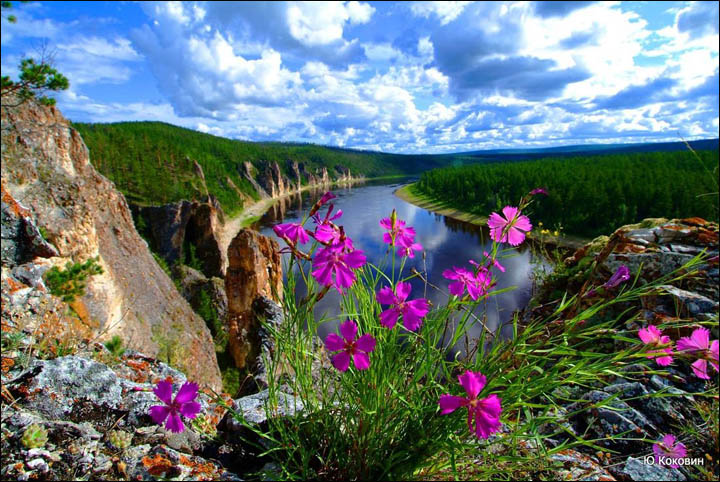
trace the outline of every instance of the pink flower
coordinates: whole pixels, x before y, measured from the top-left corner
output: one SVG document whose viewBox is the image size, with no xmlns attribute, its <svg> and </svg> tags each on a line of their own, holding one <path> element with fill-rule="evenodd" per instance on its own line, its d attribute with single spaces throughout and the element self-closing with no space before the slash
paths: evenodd
<svg viewBox="0 0 720 482">
<path fill-rule="evenodd" d="M 312 262 L 314 268 L 312 274 L 320 284 L 327 286 L 334 285 L 342 295 L 343 289 L 351 287 L 356 278 L 352 270 L 363 266 L 366 262 L 366 258 L 361 250 L 353 250 L 348 252 L 344 252 L 341 246 L 330 246 L 318 251 L 315 255 Z"/>
<path fill-rule="evenodd" d="M 441 409 L 441 415 L 449 414 L 460 407 L 468 407 L 468 427 L 477 437 L 486 439 L 501 428 L 500 417 L 502 411 L 501 400 L 496 394 L 492 394 L 487 397 L 478 399 L 478 395 L 486 385 L 486 377 L 479 372 L 468 371 L 459 376 L 459 381 L 469 397 L 454 396 L 449 394 L 441 395 L 438 403 Z M 473 419 L 476 426 L 473 431 Z"/>
<path fill-rule="evenodd" d="M 518 208 L 510 206 L 505 206 L 502 211 L 505 216 L 505 218 L 494 212 L 489 217 L 488 223 L 491 239 L 497 242 L 508 242 L 513 246 L 517 246 L 523 242 L 526 234 L 522 231 L 529 231 L 533 228 L 528 217 L 521 215 Z"/>
<path fill-rule="evenodd" d="M 309 241 L 309 238 L 305 230 L 301 224 L 297 223 L 287 223 L 283 224 L 280 224 L 273 227 L 274 232 L 280 237 L 288 239 L 294 245 L 298 243 L 303 244 Z"/>
<path fill-rule="evenodd" d="M 422 318 L 426 315 L 429 310 L 429 305 L 427 300 L 422 298 L 408 301 L 405 301 L 411 292 L 411 283 L 399 282 L 394 293 L 390 287 L 385 287 L 378 291 L 376 298 L 378 302 L 383 305 L 391 305 L 389 309 L 383 311 L 380 315 L 381 324 L 386 327 L 392 329 L 398 321 L 399 316 L 403 316 L 403 324 L 409 331 L 416 331 L 422 325 Z"/>
<path fill-rule="evenodd" d="M 405 221 L 392 218 L 394 217 L 383 218 L 380 222 L 381 227 L 389 231 L 383 234 L 383 241 L 388 244 L 395 245 L 395 244 L 406 247 L 410 246 L 414 243 L 414 239 L 416 234 L 415 229 L 411 227 L 406 227 Z"/>
<path fill-rule="evenodd" d="M 665 345 L 669 344 L 671 341 L 669 336 L 662 335 L 662 331 L 653 325 L 650 325 L 646 328 L 641 328 L 637 334 L 644 344 L 656 346 Z M 656 363 L 661 366 L 667 366 L 671 364 L 673 360 L 671 347 L 666 347 L 661 349 L 648 352 L 647 358 L 655 358 Z"/>
<path fill-rule="evenodd" d="M 178 433 L 183 431 L 185 427 L 180 417 L 180 413 L 187 418 L 193 419 L 201 409 L 201 405 L 194 401 L 198 394 L 198 385 L 194 383 L 188 382 L 184 383 L 172 401 L 172 384 L 167 381 L 160 381 L 153 390 L 156 395 L 165 405 L 158 405 L 150 407 L 150 415 L 154 422 L 160 425 L 167 419 L 165 426 L 166 429 L 172 432 Z"/>
<path fill-rule="evenodd" d="M 711 378 L 708 374 L 707 364 L 708 360 L 717 373 L 719 363 L 719 343 L 717 339 L 710 343 L 710 330 L 701 327 L 694 330 L 690 337 L 684 337 L 677 341 L 677 351 L 687 352 L 699 358 L 691 365 L 695 375 L 699 378 L 707 380 Z"/>
<path fill-rule="evenodd" d="M 528 194 L 533 195 L 542 194 L 547 196 L 548 195 L 547 191 L 543 188 L 536 188 L 529 192 L 531 193 Z"/>
<path fill-rule="evenodd" d="M 340 238 L 340 229 L 331 221 L 333 221 L 341 217 L 343 213 L 342 210 L 338 210 L 333 216 L 332 212 L 335 206 L 330 204 L 323 220 L 317 214 L 313 215 L 313 219 L 317 225 L 314 234 L 314 236 L 319 242 L 332 244 Z"/>
<path fill-rule="evenodd" d="M 365 370 L 369 368 L 370 364 L 368 354 L 374 350 L 377 341 L 369 334 L 365 334 L 356 340 L 356 337 L 358 328 L 355 322 L 348 320 L 340 325 L 340 329 L 341 337 L 335 333 L 331 333 L 326 337 L 325 346 L 328 351 L 341 351 L 332 356 L 331 362 L 340 372 L 344 372 L 348 369 L 351 356 L 357 370 Z"/>
<path fill-rule="evenodd" d="M 655 455 L 655 462 L 662 465 L 667 465 L 672 468 L 679 468 L 679 464 L 674 463 L 665 464 L 666 460 L 661 460 L 661 457 L 666 459 L 668 458 L 672 459 L 683 458 L 686 456 L 686 448 L 684 444 L 677 442 L 675 436 L 668 434 L 663 437 L 662 442 L 658 442 L 653 445 L 653 451 Z"/>
<path fill-rule="evenodd" d="M 413 243 L 408 246 L 400 246 L 397 251 L 398 255 L 412 258 L 416 257 L 414 251 L 420 251 L 424 248 L 418 243 Z"/>
<path fill-rule="evenodd" d="M 490 277 L 485 269 L 481 269 L 476 276 L 472 271 L 463 268 L 453 267 L 453 270 L 445 270 L 441 275 L 447 279 L 458 280 L 449 284 L 449 289 L 450 293 L 461 298 L 466 288 L 471 298 L 475 300 L 486 293 L 491 281 Z"/>
</svg>

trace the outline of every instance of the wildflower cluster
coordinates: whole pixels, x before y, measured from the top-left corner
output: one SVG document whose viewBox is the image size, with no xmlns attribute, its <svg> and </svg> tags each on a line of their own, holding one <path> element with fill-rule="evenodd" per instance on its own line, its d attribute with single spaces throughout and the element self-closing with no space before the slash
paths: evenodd
<svg viewBox="0 0 720 482">
<path fill-rule="evenodd" d="M 689 337 L 683 337 L 678 340 L 674 350 L 669 336 L 662 334 L 662 330 L 652 324 L 638 331 L 639 338 L 647 347 L 656 348 L 647 352 L 647 358 L 654 358 L 656 363 L 661 366 L 669 366 L 673 361 L 673 356 L 694 360 L 691 367 L 695 375 L 700 379 L 711 380 L 708 370 L 708 362 L 717 373 L 720 365 L 719 356 L 720 341 L 716 340 L 710 341 L 710 330 L 702 327 L 696 328 Z"/>
<path fill-rule="evenodd" d="M 327 192 L 312 208 L 307 216 L 299 223 L 285 223 L 274 226 L 274 232 L 286 242 L 288 251 L 298 260 L 310 261 L 312 265 L 312 277 L 326 290 L 332 286 L 342 295 L 358 280 L 356 271 L 367 263 L 365 255 L 355 248 L 352 240 L 336 222 L 343 214 L 330 201 L 336 197 Z M 505 268 L 496 258 L 497 244 L 506 242 L 514 246 L 521 244 L 532 227 L 528 218 L 520 210 L 530 202 L 530 197 L 522 201 L 520 207 L 507 206 L 502 210 L 504 217 L 494 212 L 490 217 L 491 238 L 494 242 L 492 253 L 484 252 L 483 261 L 468 260 L 470 267 L 454 267 L 443 272 L 443 276 L 450 281 L 448 291 L 459 304 L 478 301 L 489 294 L 495 284 L 493 270 L 504 272 Z M 500 428 L 501 398 L 495 394 L 479 397 L 486 385 L 486 377 L 477 371 L 467 370 L 458 378 L 468 397 L 444 394 L 439 399 L 440 414 L 445 415 L 460 407 L 468 407 L 470 431 L 480 438 L 486 438 Z M 411 333 L 420 333 L 424 319 L 430 310 L 430 303 L 426 298 L 411 298 L 412 286 L 408 279 L 394 278 L 394 256 L 392 279 L 376 270 L 389 284 L 380 285 L 373 298 L 381 308 L 375 321 L 388 330 L 393 330 L 400 321 L 405 330 Z M 360 327 L 354 319 L 347 319 L 339 325 L 339 332 L 326 335 L 324 346 L 332 354 L 331 362 L 338 371 L 345 373 L 353 365 L 357 371 L 370 370 L 372 357 L 380 340 L 371 334 L 374 328 L 365 326 L 365 334 L 360 334 Z M 416 230 L 398 217 L 394 209 L 390 215 L 378 222 L 383 230 L 382 239 L 391 252 L 402 258 L 401 274 L 406 260 L 413 257 L 424 248 L 416 239 Z M 300 251 L 300 246 L 312 238 L 318 243 L 307 252 Z M 530 194 L 548 194 L 542 189 L 536 189 Z M 311 220 L 314 224 L 313 230 L 303 227 Z"/>
</svg>

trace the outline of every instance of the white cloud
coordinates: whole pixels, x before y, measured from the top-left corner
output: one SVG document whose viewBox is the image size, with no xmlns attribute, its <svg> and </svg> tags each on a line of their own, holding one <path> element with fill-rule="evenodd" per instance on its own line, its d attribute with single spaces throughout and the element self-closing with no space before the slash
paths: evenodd
<svg viewBox="0 0 720 482">
<path fill-rule="evenodd" d="M 419 17 L 423 17 L 427 18 L 431 16 L 435 16 L 440 19 L 441 24 L 444 25 L 456 19 L 471 2 L 467 1 L 418 1 L 412 3 L 410 7 L 413 14 Z"/>
</svg>

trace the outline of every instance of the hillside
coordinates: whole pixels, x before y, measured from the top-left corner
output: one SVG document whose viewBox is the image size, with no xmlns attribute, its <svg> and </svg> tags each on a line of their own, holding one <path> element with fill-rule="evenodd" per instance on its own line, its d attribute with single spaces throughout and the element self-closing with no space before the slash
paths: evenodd
<svg viewBox="0 0 720 482">
<path fill-rule="evenodd" d="M 217 197 L 223 209 L 229 213 L 237 213 L 250 199 L 258 199 L 259 193 L 245 172 L 245 162 L 251 163 L 256 174 L 267 172 L 276 162 L 283 176 L 293 178 L 292 162 L 299 163 L 301 173 L 307 173 L 304 184 L 309 176 L 320 176 L 323 169 L 327 170 L 330 179 L 335 179 L 349 174 L 353 177 L 377 177 L 403 175 L 417 175 L 435 168 L 485 163 L 499 163 L 551 157 L 580 156 L 637 152 L 683 151 L 688 149 L 683 142 L 670 143 L 567 146 L 542 149 L 506 149 L 430 155 L 404 155 L 297 143 L 251 142 L 224 138 L 160 122 L 123 122 L 104 124 L 73 123 L 89 148 L 91 162 L 101 173 L 113 181 L 130 202 L 142 205 L 156 205 L 179 201 L 204 198 L 205 190 Z M 696 150 L 717 149 L 718 139 L 690 142 Z M 200 178 L 195 162 L 201 167 L 205 182 Z"/>
<path fill-rule="evenodd" d="M 99 171 L 112 180 L 131 202 L 142 204 L 159 204 L 201 197 L 204 193 L 202 183 L 195 171 L 193 161 L 197 161 L 202 168 L 209 192 L 216 196 L 225 210 L 231 212 L 239 210 L 243 204 L 243 194 L 256 199 L 259 195 L 241 171 L 245 162 L 250 162 L 261 173 L 270 163 L 277 162 L 284 175 L 290 174 L 289 161 L 298 162 L 309 173 L 317 173 L 325 167 L 331 178 L 336 178 L 346 169 L 354 176 L 375 177 L 416 173 L 445 164 L 435 156 L 411 156 L 359 151 L 305 144 L 273 143 L 257 143 L 227 139 L 159 122 L 125 122 L 109 124 L 73 124 L 88 145 L 92 162 Z M 236 186 L 237 191 L 227 180 Z"/>
</svg>

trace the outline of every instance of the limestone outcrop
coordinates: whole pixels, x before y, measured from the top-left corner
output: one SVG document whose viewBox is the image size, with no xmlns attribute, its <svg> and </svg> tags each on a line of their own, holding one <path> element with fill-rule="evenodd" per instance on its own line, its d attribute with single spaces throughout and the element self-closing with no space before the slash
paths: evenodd
<svg viewBox="0 0 720 482">
<path fill-rule="evenodd" d="M 263 297 L 276 301 L 282 298 L 282 273 L 281 258 L 277 242 L 250 229 L 242 229 L 232 241 L 228 250 L 229 265 L 225 278 L 225 286 L 228 299 L 228 328 L 229 340 L 228 347 L 238 368 L 254 369 L 260 348 L 260 322 L 253 309 L 253 304 L 258 298 Z"/>
<path fill-rule="evenodd" d="M 190 377 L 202 384 L 220 389 L 221 381 L 211 336 L 203 321 L 179 294 L 171 281 L 154 260 L 146 244 L 136 231 L 126 200 L 107 179 L 98 173 L 89 162 L 89 152 L 82 139 L 57 109 L 27 102 L 18 108 L 2 109 L 2 183 L 8 195 L 21 203 L 45 240 L 54 247 L 58 256 L 49 258 L 50 264 L 64 266 L 67 261 L 80 262 L 96 257 L 104 272 L 89 279 L 85 295 L 80 298 L 88 322 L 97 326 L 93 332 L 108 337 L 119 334 L 127 345 L 153 355 L 161 351 L 163 342 L 172 341 L 179 351 L 177 361 Z M 3 276 L 3 289 L 10 290 L 8 278 Z"/>
</svg>

